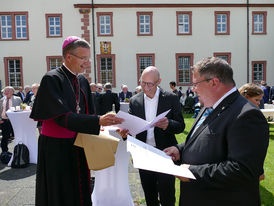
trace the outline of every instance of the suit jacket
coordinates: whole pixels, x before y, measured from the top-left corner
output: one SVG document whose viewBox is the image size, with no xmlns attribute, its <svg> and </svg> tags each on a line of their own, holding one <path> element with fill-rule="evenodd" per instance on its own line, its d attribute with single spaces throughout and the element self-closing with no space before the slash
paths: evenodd
<svg viewBox="0 0 274 206">
<path fill-rule="evenodd" d="M 24 101 L 23 99 L 23 103 L 29 104 L 31 100 L 31 98 L 33 94 L 32 90 L 31 92 L 30 90 L 26 95 Z"/>
<path fill-rule="evenodd" d="M 115 107 L 115 111 L 117 114 L 120 109 L 120 105 L 117 93 L 113 93 L 112 91 L 108 90 L 107 91 L 99 96 L 100 114 L 101 115 L 103 115 L 107 113 L 108 112 L 112 111 L 112 106 L 114 103 Z"/>
<path fill-rule="evenodd" d="M 272 86 L 270 90 L 270 100 L 274 100 L 274 86 Z"/>
<path fill-rule="evenodd" d="M 170 109 L 172 110 L 165 116 L 168 118 L 169 124 L 166 130 L 160 129 L 162 128 L 155 127 L 154 132 L 155 140 L 157 148 L 162 150 L 167 147 L 176 145 L 177 141 L 174 134 L 178 134 L 184 131 L 185 125 L 181 110 L 181 107 L 177 96 L 170 92 L 167 92 L 160 89 L 159 98 L 158 102 L 157 115 L 158 115 Z M 144 91 L 132 97 L 130 101 L 129 108 L 129 113 L 138 117 L 145 119 Z M 135 136 L 136 138 L 146 143 L 147 134 L 147 130 Z"/>
<path fill-rule="evenodd" d="M 22 102 L 21 98 L 17 96 L 15 96 L 13 95 L 11 99 L 12 99 L 12 107 L 20 106 L 20 105 Z M 3 102 L 5 98 L 6 97 L 4 97 L 0 99 L 0 120 L 1 118 L 1 117 L 3 109 Z"/>
<path fill-rule="evenodd" d="M 260 110 L 239 94 L 239 92 L 235 91 L 227 97 L 220 103 L 191 136 L 193 130 L 205 109 L 202 110 L 194 123 L 185 143 L 177 145 L 181 154 L 182 163 L 191 165 L 190 170 L 197 179 L 190 182 L 181 182 L 181 188 L 180 205 L 189 206 L 196 206 L 200 205 L 207 206 L 217 205 L 228 206 L 239 206 L 246 205 L 251 206 L 260 205 L 259 182 L 259 177 L 262 173 L 264 160 L 267 152 L 269 134 L 268 133 L 269 129 L 266 120 Z"/>
<path fill-rule="evenodd" d="M 22 101 L 24 100 L 24 96 L 23 92 L 19 92 L 21 91 L 17 92 L 17 94 L 16 95 L 20 97 Z"/>
<path fill-rule="evenodd" d="M 121 92 L 119 94 L 119 100 L 122 102 L 124 102 L 125 98 L 124 94 L 125 93 Z M 126 99 L 127 97 L 128 99 L 132 97 L 132 92 L 127 91 L 126 95 Z"/>
</svg>

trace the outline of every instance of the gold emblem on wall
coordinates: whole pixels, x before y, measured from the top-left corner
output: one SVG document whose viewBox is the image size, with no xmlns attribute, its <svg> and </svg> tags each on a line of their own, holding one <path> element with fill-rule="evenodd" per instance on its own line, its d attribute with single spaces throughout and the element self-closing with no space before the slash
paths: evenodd
<svg viewBox="0 0 274 206">
<path fill-rule="evenodd" d="M 111 54 L 111 42 L 103 41 L 101 42 L 100 43 L 100 48 L 101 54 Z"/>
</svg>

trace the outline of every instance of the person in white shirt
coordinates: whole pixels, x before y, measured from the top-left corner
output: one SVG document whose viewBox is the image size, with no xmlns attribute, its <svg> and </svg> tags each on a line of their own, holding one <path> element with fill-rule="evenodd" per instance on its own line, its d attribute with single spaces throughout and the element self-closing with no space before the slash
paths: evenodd
<svg viewBox="0 0 274 206">
<path fill-rule="evenodd" d="M 153 120 L 158 115 L 170 109 L 169 113 L 165 117 L 161 119 L 151 128 L 141 133 L 136 135 L 136 138 L 144 142 L 161 150 L 169 146 L 176 145 L 177 141 L 175 135 L 184 131 L 185 126 L 180 104 L 178 97 L 171 92 L 165 91 L 158 86 L 161 82 L 160 74 L 157 68 L 151 65 L 144 70 L 140 79 L 140 84 L 143 91 L 137 94 L 131 98 L 129 106 L 129 113 L 136 116 L 149 121 Z M 170 206 L 175 206 L 175 180 L 174 176 L 150 171 L 143 170 L 139 169 L 141 181 L 145 196 L 147 206 Z M 126 137 L 126 130 L 122 130 L 121 132 L 122 137 Z"/>
</svg>

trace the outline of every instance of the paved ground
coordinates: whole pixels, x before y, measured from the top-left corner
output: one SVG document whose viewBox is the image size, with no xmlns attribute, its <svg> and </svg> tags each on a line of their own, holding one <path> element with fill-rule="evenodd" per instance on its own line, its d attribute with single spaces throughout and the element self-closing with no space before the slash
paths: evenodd
<svg viewBox="0 0 274 206">
<path fill-rule="evenodd" d="M 0 206 L 26 206 L 35 205 L 35 186 L 36 168 L 36 164 L 30 164 L 27 168 L 19 169 L 13 169 L 4 165 L 0 161 Z M 129 165 L 129 181 L 132 198 L 136 206 L 141 206 L 146 205 L 142 202 L 144 202 L 144 195 L 140 183 L 139 175 L 137 169 L 133 168 L 131 162 Z M 9 151 L 13 151 L 14 144 L 13 142 L 9 144 Z"/>
</svg>

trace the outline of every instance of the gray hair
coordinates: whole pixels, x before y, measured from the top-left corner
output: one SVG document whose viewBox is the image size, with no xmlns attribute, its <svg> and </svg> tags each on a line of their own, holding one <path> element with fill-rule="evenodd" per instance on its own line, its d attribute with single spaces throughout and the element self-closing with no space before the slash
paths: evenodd
<svg viewBox="0 0 274 206">
<path fill-rule="evenodd" d="M 112 89 L 112 86 L 110 82 L 107 82 L 104 86 L 104 88 L 108 90 Z"/>
<path fill-rule="evenodd" d="M 235 86 L 235 82 L 233 78 L 233 71 L 230 65 L 224 60 L 220 58 L 216 57 L 207 57 L 198 62 L 192 67 L 192 71 L 200 73 L 198 74 L 208 79 L 215 77 L 217 77 L 220 81 L 222 83 L 226 85 L 231 85 Z"/>
<path fill-rule="evenodd" d="M 15 93 L 15 89 L 11 86 L 7 86 L 2 90 L 5 91 L 8 89 L 13 91 L 13 93 Z"/>
</svg>

